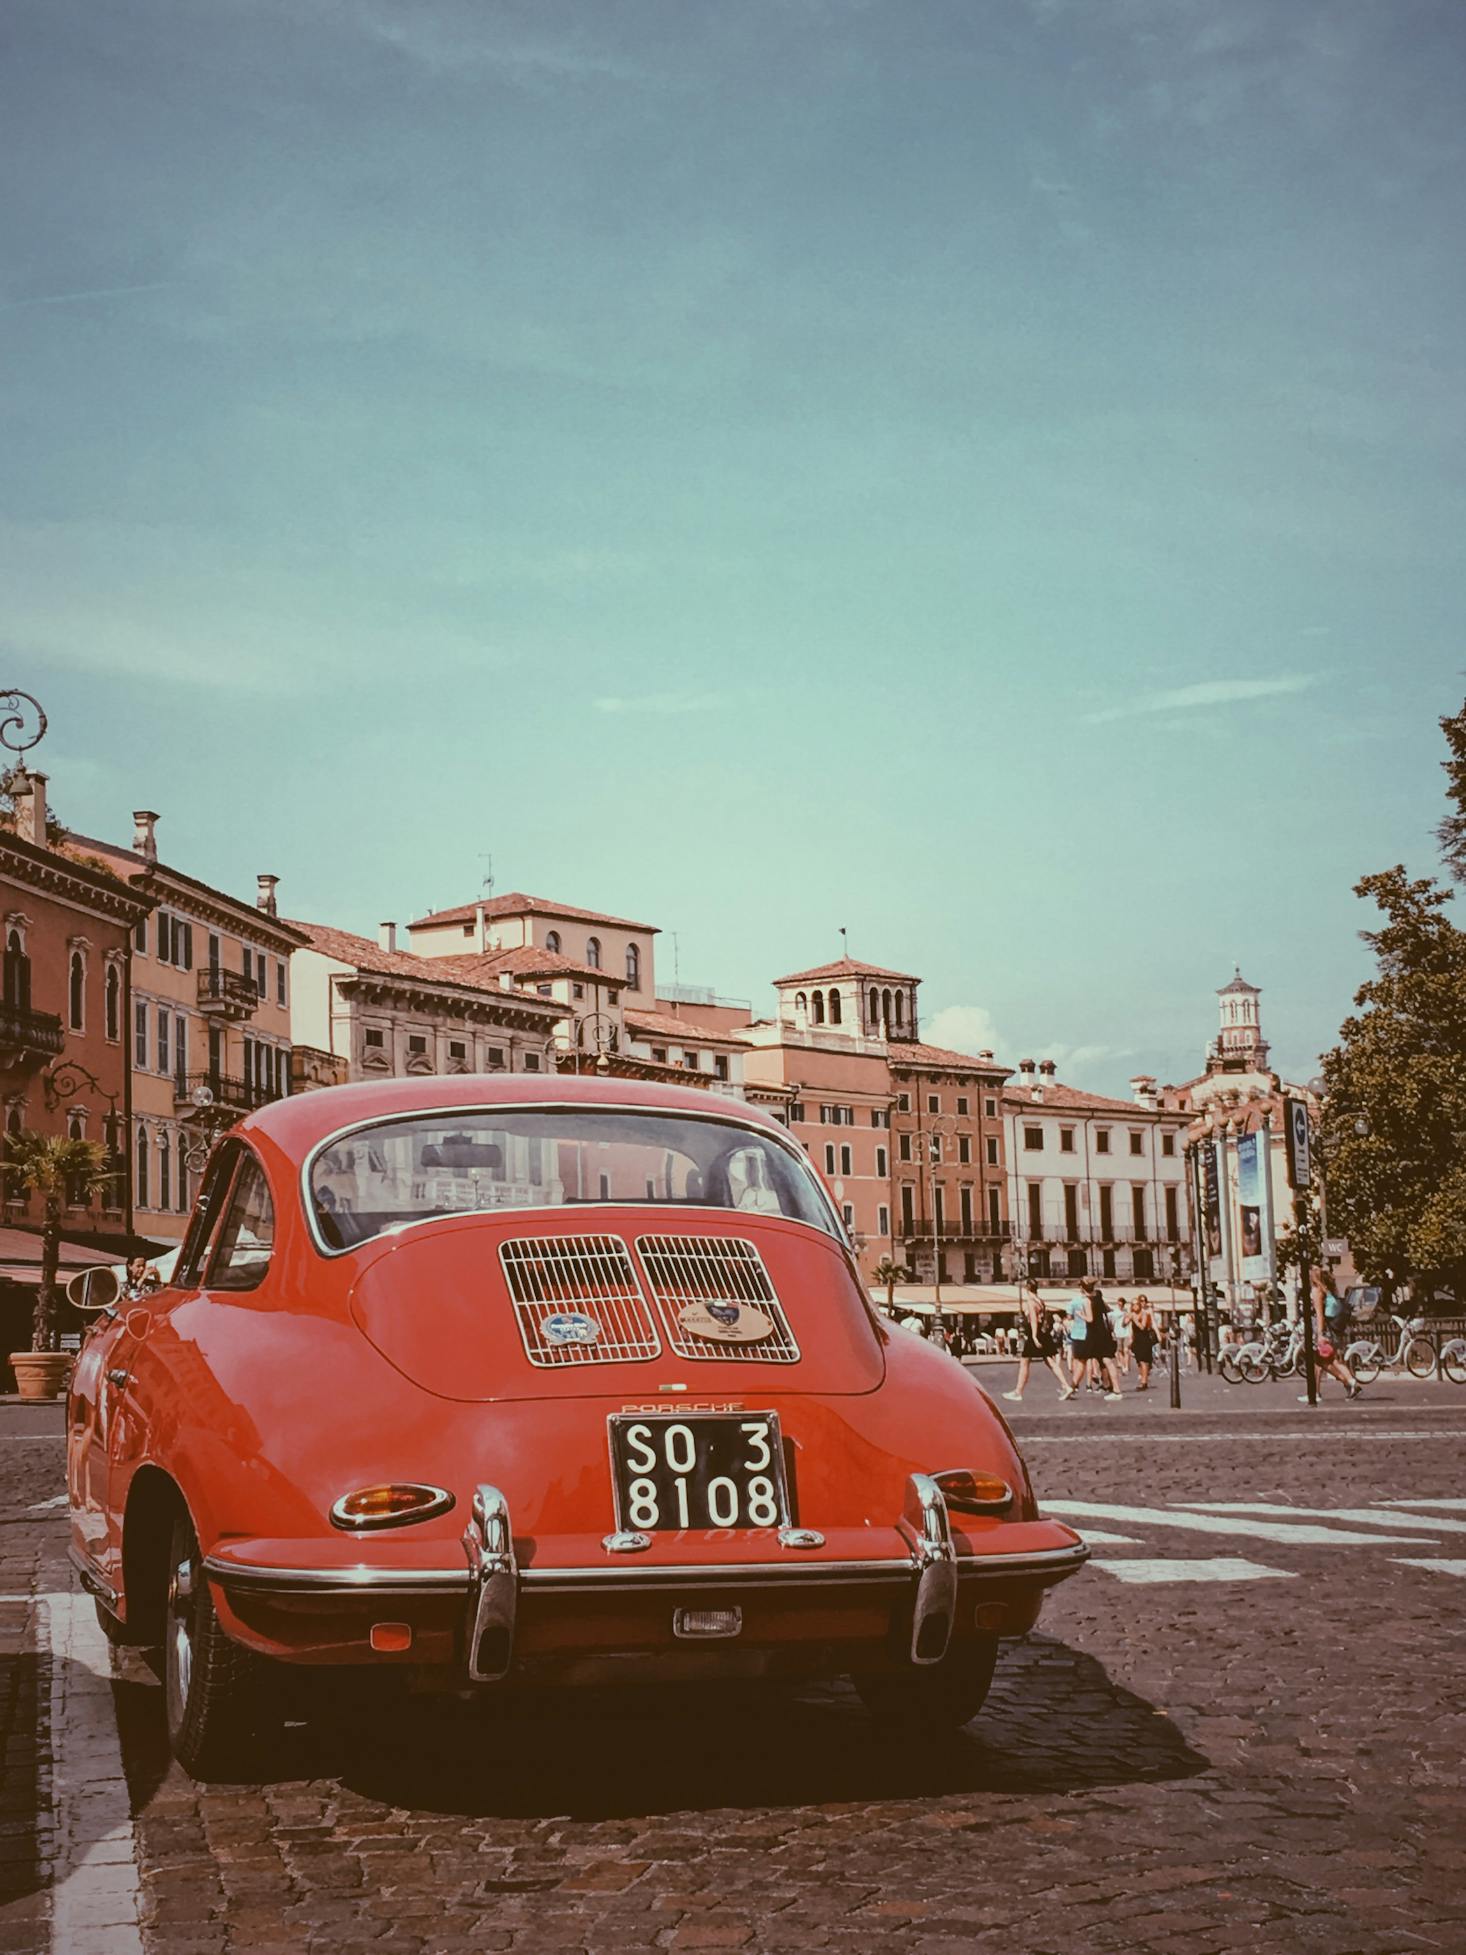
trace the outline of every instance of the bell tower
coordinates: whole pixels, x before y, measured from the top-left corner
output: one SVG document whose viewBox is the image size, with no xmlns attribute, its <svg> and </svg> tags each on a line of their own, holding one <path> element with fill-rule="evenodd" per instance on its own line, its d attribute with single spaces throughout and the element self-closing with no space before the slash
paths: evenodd
<svg viewBox="0 0 1466 1955">
<path fill-rule="evenodd" d="M 1269 1047 L 1262 1034 L 1260 1019 L 1260 990 L 1243 979 L 1239 967 L 1234 966 L 1234 978 L 1218 990 L 1219 1033 L 1208 1053 L 1207 1072 L 1264 1072 L 1268 1070 Z"/>
</svg>

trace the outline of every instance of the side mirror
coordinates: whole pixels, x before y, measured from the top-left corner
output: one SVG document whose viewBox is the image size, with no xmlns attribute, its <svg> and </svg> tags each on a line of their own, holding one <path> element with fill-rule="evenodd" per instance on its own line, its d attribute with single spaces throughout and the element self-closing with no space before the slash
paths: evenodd
<svg viewBox="0 0 1466 1955">
<path fill-rule="evenodd" d="M 83 1313 L 94 1314 L 114 1306 L 120 1294 L 121 1284 L 117 1271 L 107 1266 L 98 1266 L 76 1273 L 65 1286 L 65 1295 L 71 1304 Z"/>
</svg>

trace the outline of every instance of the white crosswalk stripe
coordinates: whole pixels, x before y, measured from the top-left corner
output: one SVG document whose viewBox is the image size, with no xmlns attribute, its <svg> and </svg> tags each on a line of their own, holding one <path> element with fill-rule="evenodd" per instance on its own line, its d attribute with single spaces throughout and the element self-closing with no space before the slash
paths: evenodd
<svg viewBox="0 0 1466 1955">
<path fill-rule="evenodd" d="M 1432 1532 L 1466 1532 L 1466 1521 L 1439 1516 L 1414 1514 L 1392 1505 L 1389 1509 L 1352 1507 L 1342 1508 L 1313 1507 L 1279 1503 L 1247 1502 L 1187 1501 L 1180 1504 L 1186 1508 L 1213 1513 L 1232 1513 L 1245 1515 L 1318 1517 L 1347 1522 L 1355 1525 L 1388 1526 L 1423 1529 Z"/>
<path fill-rule="evenodd" d="M 1466 1559 L 1452 1558 L 1404 1558 L 1396 1557 L 1395 1560 L 1401 1565 L 1415 1567 L 1431 1572 L 1466 1577 Z"/>
<path fill-rule="evenodd" d="M 1411 1498 L 1402 1500 L 1391 1499 L 1381 1500 L 1377 1505 L 1388 1508 L 1400 1507 L 1413 1508 L 1439 1508 L 1452 1511 L 1466 1511 L 1466 1498 Z"/>
<path fill-rule="evenodd" d="M 1296 1578 L 1298 1572 L 1269 1567 L 1241 1557 L 1224 1557 L 1188 1560 L 1179 1558 L 1156 1559 L 1136 1557 L 1124 1559 L 1099 1561 L 1094 1565 L 1125 1582 L 1145 1584 L 1242 1581 L 1247 1580 Z"/>
<path fill-rule="evenodd" d="M 1398 1544 L 1420 1546 L 1419 1537 L 1361 1532 L 1306 1523 L 1295 1524 L 1237 1515 L 1210 1514 L 1116 1503 L 1051 1499 L 1044 1501 L 1045 1511 L 1065 1519 L 1110 1521 L 1205 1533 L 1241 1535 L 1274 1543 L 1305 1546 Z"/>
</svg>

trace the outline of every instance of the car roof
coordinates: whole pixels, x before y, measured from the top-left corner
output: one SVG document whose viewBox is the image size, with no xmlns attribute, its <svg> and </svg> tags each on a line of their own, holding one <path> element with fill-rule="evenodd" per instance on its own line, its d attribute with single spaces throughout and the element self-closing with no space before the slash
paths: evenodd
<svg viewBox="0 0 1466 1955">
<path fill-rule="evenodd" d="M 239 1122 L 236 1132 L 260 1135 L 300 1159 L 321 1141 L 346 1128 L 374 1120 L 462 1108 L 505 1106 L 612 1106 L 726 1119 L 769 1130 L 787 1142 L 786 1129 L 766 1110 L 710 1091 L 632 1079 L 601 1079 L 573 1075 L 497 1074 L 410 1077 L 314 1089 L 270 1103 Z"/>
</svg>

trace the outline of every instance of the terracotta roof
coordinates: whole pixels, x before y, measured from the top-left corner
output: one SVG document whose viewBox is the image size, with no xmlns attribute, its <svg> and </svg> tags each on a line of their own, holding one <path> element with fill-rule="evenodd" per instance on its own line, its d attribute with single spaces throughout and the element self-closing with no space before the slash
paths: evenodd
<svg viewBox="0 0 1466 1955">
<path fill-rule="evenodd" d="M 1030 1087 L 1010 1083 L 1005 1087 L 1003 1096 L 1005 1111 L 1026 1109 L 1108 1113 L 1143 1120 L 1169 1113 L 1172 1118 L 1182 1117 L 1176 1109 L 1152 1109 L 1133 1102 L 1085 1092 L 1058 1083 L 1038 1088 L 1039 1098 Z"/>
<path fill-rule="evenodd" d="M 893 1072 L 899 1072 L 905 1066 L 940 1068 L 946 1070 L 967 1070 L 1005 1075 L 1011 1071 L 1010 1067 L 994 1059 L 938 1047 L 921 1042 L 892 1039 L 888 1045 L 889 1062 Z"/>
<path fill-rule="evenodd" d="M 495 951 L 426 957 L 420 959 L 423 964 L 452 967 L 479 974 L 495 973 L 507 970 L 516 976 L 568 976 L 597 983 L 612 989 L 624 989 L 628 980 L 602 969 L 598 969 L 559 954 L 533 946 L 517 946 Z"/>
<path fill-rule="evenodd" d="M 101 860 L 111 872 L 120 875 L 132 887 L 152 875 L 162 876 L 195 891 L 207 901 L 225 906 L 230 912 L 249 917 L 267 937 L 272 931 L 288 943 L 295 928 L 283 919 L 260 909 L 247 898 L 234 895 L 202 881 L 159 859 L 150 860 L 139 852 L 110 842 L 68 831 L 68 844 L 72 850 Z"/>
<path fill-rule="evenodd" d="M 516 986 L 507 991 L 497 980 L 499 971 L 510 968 L 503 960 L 511 953 L 489 953 L 474 956 L 429 958 L 407 951 L 390 951 L 366 937 L 328 925 L 293 920 L 290 927 L 304 935 L 310 947 L 367 975 L 397 976 L 450 989 L 476 991 L 562 1011 L 563 1007 Z"/>
<path fill-rule="evenodd" d="M 627 1030 L 654 1036 L 675 1039 L 684 1044 L 698 1046 L 741 1045 L 742 1041 L 737 1031 L 732 1029 L 713 1030 L 692 1020 L 681 1018 L 671 1013 L 652 1010 L 643 1010 L 628 1006 L 623 1012 Z"/>
<path fill-rule="evenodd" d="M 487 918 L 532 914 L 562 919 L 590 921 L 651 934 L 659 934 L 656 926 L 616 917 L 603 912 L 572 906 L 518 892 L 484 899 L 482 905 Z M 481 904 L 475 902 L 427 914 L 406 926 L 411 929 L 474 921 Z"/>
<path fill-rule="evenodd" d="M 867 976 L 896 979 L 905 983 L 919 984 L 921 980 L 913 975 L 874 965 L 847 957 L 830 963 L 773 980 L 779 986 L 810 981 L 849 976 Z"/>
</svg>

